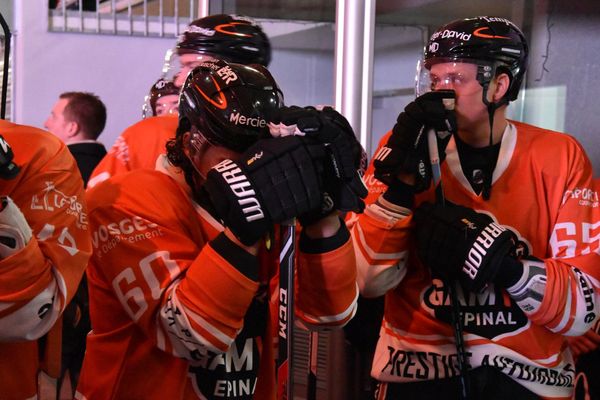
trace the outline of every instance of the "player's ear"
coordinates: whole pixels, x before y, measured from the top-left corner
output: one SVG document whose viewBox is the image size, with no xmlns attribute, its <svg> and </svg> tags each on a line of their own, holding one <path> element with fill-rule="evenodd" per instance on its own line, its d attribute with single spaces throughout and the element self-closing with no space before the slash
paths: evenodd
<svg viewBox="0 0 600 400">
<path fill-rule="evenodd" d="M 190 157 L 190 143 L 191 133 L 192 132 L 188 131 L 183 134 L 182 143 L 184 152 L 187 157 Z"/>
<path fill-rule="evenodd" d="M 493 91 L 491 100 L 495 103 L 500 101 L 504 96 L 508 90 L 510 83 L 510 77 L 505 73 L 500 73 L 494 80 Z"/>
<path fill-rule="evenodd" d="M 80 126 L 77 122 L 73 121 L 69 121 L 68 120 L 66 129 L 67 131 L 67 137 L 70 138 L 76 136 L 80 131 Z"/>
</svg>

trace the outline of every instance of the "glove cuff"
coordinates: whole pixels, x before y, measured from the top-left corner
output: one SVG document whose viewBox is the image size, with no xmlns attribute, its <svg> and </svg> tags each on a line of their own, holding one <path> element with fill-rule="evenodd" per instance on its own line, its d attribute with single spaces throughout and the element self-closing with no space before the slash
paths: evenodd
<svg viewBox="0 0 600 400">
<path fill-rule="evenodd" d="M 407 208 L 412 209 L 414 205 L 415 190 L 414 187 L 404 182 L 398 180 L 388 187 L 387 191 L 383 194 L 383 198 L 387 201 L 395 205 Z"/>
<path fill-rule="evenodd" d="M 259 265 L 257 257 L 252 255 L 240 247 L 232 241 L 222 232 L 210 242 L 210 245 L 216 252 L 241 273 L 249 279 L 256 282 L 259 278 L 258 273 L 259 269 Z"/>
<path fill-rule="evenodd" d="M 519 281 L 522 276 L 524 272 L 523 264 L 519 261 L 510 255 L 506 255 L 503 260 L 496 276 L 494 279 L 494 283 L 499 286 L 505 288 L 511 287 Z"/>
</svg>

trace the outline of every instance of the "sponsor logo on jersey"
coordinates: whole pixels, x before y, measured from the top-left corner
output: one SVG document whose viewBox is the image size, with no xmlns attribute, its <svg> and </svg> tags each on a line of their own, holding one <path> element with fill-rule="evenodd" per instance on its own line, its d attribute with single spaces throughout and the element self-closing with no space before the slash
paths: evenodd
<svg viewBox="0 0 600 400">
<path fill-rule="evenodd" d="M 388 359 L 385 365 L 381 369 L 382 375 L 386 375 L 402 377 L 420 380 L 430 380 L 456 376 L 460 375 L 458 354 L 446 354 L 430 351 L 415 351 L 403 349 L 397 349 L 389 345 L 387 345 Z M 465 352 L 468 360 L 473 355 L 469 352 Z"/>
<path fill-rule="evenodd" d="M 395 347 L 395 342 L 387 343 L 388 359 L 374 360 L 375 368 L 380 371 L 379 379 L 387 376 L 400 377 L 410 381 L 427 380 L 434 380 L 454 377 L 460 375 L 458 353 L 446 353 L 440 350 L 434 351 L 417 351 Z M 465 355 L 472 368 L 480 366 L 492 366 L 518 381 L 524 381 L 534 384 L 558 387 L 572 387 L 575 374 L 574 366 L 569 363 L 559 365 L 554 369 L 543 367 L 536 363 L 519 360 L 494 352 L 490 354 L 475 354 L 469 351 L 465 351 Z"/>
<path fill-rule="evenodd" d="M 596 190 L 589 188 L 576 188 L 574 189 L 565 191 L 562 201 L 563 206 L 570 199 L 577 201 L 580 206 L 588 207 L 597 208 L 599 204 L 598 192 Z"/>
<path fill-rule="evenodd" d="M 573 383 L 575 374 L 575 369 L 573 365 L 568 363 L 555 369 L 546 368 L 536 365 L 526 364 L 503 355 L 484 355 L 481 364 L 483 366 L 492 366 L 498 369 L 507 375 L 514 378 L 519 381 L 526 381 L 547 386 L 564 387 L 573 387 Z"/>
<path fill-rule="evenodd" d="M 387 188 L 387 185 L 386 185 L 374 177 L 374 174 L 370 173 L 363 175 L 363 180 L 369 191 L 369 193 L 380 193 L 384 192 Z"/>
<path fill-rule="evenodd" d="M 465 331 L 491 339 L 497 336 L 516 331 L 527 325 L 528 319 L 513 299 L 505 296 L 503 290 L 490 284 L 480 293 L 472 293 L 464 290 L 459 286 L 455 287 Z M 434 317 L 449 324 L 453 323 L 453 312 L 449 289 L 442 280 L 434 278 L 431 285 L 423 290 L 421 305 L 423 309 Z"/>
<path fill-rule="evenodd" d="M 83 210 L 83 205 L 76 195 L 68 195 L 56 189 L 54 182 L 47 181 L 46 185 L 41 194 L 32 196 L 31 205 L 31 210 L 53 212 L 57 210 L 64 210 L 68 214 L 74 216 L 77 220 L 77 227 L 86 231 L 88 222 L 87 215 Z"/>
<path fill-rule="evenodd" d="M 580 287 L 582 290 L 583 295 L 587 314 L 584 318 L 586 323 L 590 323 L 596 319 L 595 308 L 594 294 L 594 290 L 589 281 L 587 277 L 577 268 L 573 268 L 574 271 L 579 279 Z"/>
<path fill-rule="evenodd" d="M 191 361 L 188 375 L 192 380 L 194 389 L 201 399 L 227 399 L 252 400 L 255 392 L 260 360 L 259 339 L 242 331 L 226 352 L 217 354 L 200 347 L 191 356 L 196 361 Z"/>
<path fill-rule="evenodd" d="M 113 222 L 104 225 L 99 225 L 92 234 L 92 242 L 94 249 L 100 250 L 99 256 L 107 253 L 122 241 L 133 243 L 154 238 L 163 235 L 161 228 L 155 223 L 149 221 L 139 216 L 135 216 L 131 218 L 129 217 L 124 218 L 119 221 Z"/>
<path fill-rule="evenodd" d="M 258 117 L 248 117 L 239 113 L 240 112 L 235 112 L 230 114 L 229 118 L 229 122 L 230 122 L 236 125 L 241 125 L 260 128 L 263 128 L 267 126 L 267 122 L 263 119 Z"/>
<path fill-rule="evenodd" d="M 256 194 L 251 185 L 248 179 L 243 173 L 237 164 L 230 160 L 227 159 L 216 165 L 213 169 L 220 173 L 226 183 L 228 183 L 233 194 L 238 198 L 238 202 L 242 207 L 242 211 L 245 217 L 248 222 L 259 220 L 264 218 L 264 214 L 260 204 L 256 197 Z"/>
</svg>

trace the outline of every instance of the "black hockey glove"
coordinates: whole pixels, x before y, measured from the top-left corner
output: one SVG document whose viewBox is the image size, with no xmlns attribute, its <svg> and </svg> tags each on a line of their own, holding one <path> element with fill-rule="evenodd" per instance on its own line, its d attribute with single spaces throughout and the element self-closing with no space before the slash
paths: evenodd
<svg viewBox="0 0 600 400">
<path fill-rule="evenodd" d="M 283 134 L 299 134 L 323 144 L 329 161 L 325 165 L 323 177 L 324 183 L 324 202 L 321 208 L 300 218 L 300 222 L 304 225 L 309 224 L 328 214 L 333 210 L 362 212 L 365 206 L 363 199 L 368 193 L 362 179 L 367 163 L 366 153 L 357 139 L 352 128 L 346 119 L 331 107 L 325 107 L 321 110 L 311 107 L 303 107 L 292 106 L 280 108 L 278 115 L 274 116 L 271 122 L 285 132 Z"/>
<path fill-rule="evenodd" d="M 281 138 L 260 140 L 245 151 L 238 161 L 225 160 L 213 167 L 209 172 L 202 190 L 206 192 L 218 216 L 244 245 L 253 245 L 275 224 L 302 215 L 319 207 L 322 202 L 322 176 L 325 153 L 322 145 L 311 143 L 304 138 L 295 136 Z"/>
<path fill-rule="evenodd" d="M 375 178 L 389 186 L 397 182 L 397 176 L 401 173 L 412 174 L 415 178 L 414 189 L 416 193 L 421 192 L 429 188 L 432 175 L 427 142 L 427 133 L 430 128 L 436 129 L 440 162 L 444 159 L 446 147 L 452 133 L 456 132 L 456 120 L 454 111 L 446 109 L 443 103 L 443 99 L 455 99 L 454 91 L 445 90 L 429 92 L 419 97 L 405 107 L 404 111 L 400 113 L 387 144 L 378 151 L 374 158 Z"/>
<path fill-rule="evenodd" d="M 506 267 L 513 272 L 514 263 L 521 264 L 513 258 L 509 254 L 515 243 L 515 235 L 510 231 L 499 225 L 489 216 L 465 207 L 459 206 L 446 202 L 445 206 L 437 204 L 424 203 L 415 210 L 414 216 L 418 253 L 423 263 L 443 279 L 450 280 L 458 279 L 465 288 L 473 292 L 479 292 L 489 283 L 497 280 L 500 269 Z"/>
</svg>

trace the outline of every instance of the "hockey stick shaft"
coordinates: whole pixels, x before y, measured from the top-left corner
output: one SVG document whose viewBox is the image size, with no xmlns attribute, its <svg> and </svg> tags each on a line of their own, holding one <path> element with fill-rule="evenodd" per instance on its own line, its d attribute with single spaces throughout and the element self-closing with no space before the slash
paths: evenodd
<svg viewBox="0 0 600 400">
<path fill-rule="evenodd" d="M 445 203 L 445 199 L 441 179 L 441 168 L 440 161 L 439 152 L 436 134 L 435 130 L 432 127 L 427 134 L 427 138 L 430 161 L 432 172 L 433 183 L 436 190 L 436 195 L 443 206 Z"/>
<path fill-rule="evenodd" d="M 293 399 L 293 351 L 294 333 L 293 329 L 294 319 L 294 280 L 296 236 L 295 219 L 293 219 L 281 224 L 281 244 L 279 280 L 278 340 L 277 379 L 277 399 Z"/>
<path fill-rule="evenodd" d="M 0 24 L 2 28 L 4 36 L 4 61 L 3 66 L 2 87 L 0 103 L 0 119 L 5 119 L 6 111 L 7 98 L 8 86 L 9 64 L 11 33 L 7 23 L 0 12 Z"/>
<path fill-rule="evenodd" d="M 307 394 L 307 400 L 316 400 L 317 379 L 318 357 L 318 343 L 319 339 L 318 332 L 312 331 L 309 333 L 308 360 L 308 371 Z"/>
<path fill-rule="evenodd" d="M 461 385 L 461 399 L 469 399 L 468 361 L 466 355 L 463 333 L 463 327 L 460 310 L 460 306 L 456 289 L 453 285 L 453 282 L 445 282 L 450 292 L 452 308 L 452 321 L 459 369 L 461 373 L 460 379 Z M 433 182 L 436 192 L 436 200 L 445 207 L 445 198 L 441 178 L 441 169 L 438 144 L 437 139 L 437 135 L 434 129 L 430 129 L 427 134 L 428 148 L 432 173 Z"/>
</svg>

